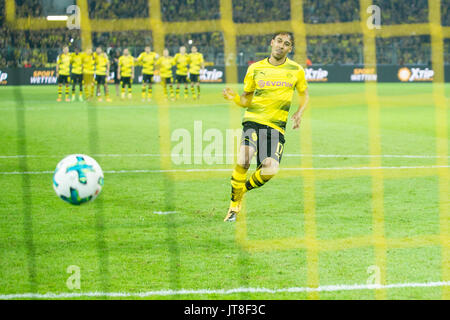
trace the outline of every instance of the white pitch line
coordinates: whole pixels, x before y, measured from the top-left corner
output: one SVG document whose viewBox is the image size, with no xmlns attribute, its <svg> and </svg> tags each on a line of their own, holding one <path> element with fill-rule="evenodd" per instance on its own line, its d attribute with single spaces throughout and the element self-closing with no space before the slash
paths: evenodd
<svg viewBox="0 0 450 320">
<path fill-rule="evenodd" d="M 226 295 L 238 293 L 267 293 L 271 294 L 282 293 L 321 292 L 353 291 L 358 290 L 372 290 L 381 289 L 404 288 L 439 287 L 450 286 L 450 280 L 443 282 L 409 283 L 401 283 L 384 285 L 370 284 L 334 285 L 320 286 L 316 288 L 306 287 L 295 287 L 274 289 L 262 288 L 249 288 L 215 289 L 192 289 L 170 290 L 162 290 L 131 293 L 133 292 L 107 292 L 53 293 L 47 293 L 43 294 L 33 293 L 6 294 L 0 295 L 0 300 L 23 299 L 55 299 L 68 298 L 91 297 L 109 297 L 113 298 L 126 297 L 138 297 L 163 296 L 205 294 L 219 294 Z"/>
<path fill-rule="evenodd" d="M 163 215 L 174 214 L 178 212 L 176 211 L 155 211 L 153 212 L 154 214 Z"/>
<path fill-rule="evenodd" d="M 351 170 L 391 170 L 426 169 L 450 168 L 450 166 L 442 166 L 434 165 L 432 166 L 402 166 L 380 167 L 340 167 L 308 168 L 304 167 L 290 168 L 281 168 L 280 171 L 296 171 L 319 170 L 334 170 L 338 171 Z M 168 169 L 164 170 L 156 169 L 153 170 L 149 169 L 123 170 L 104 170 L 103 173 L 115 174 L 138 173 L 177 173 L 210 172 L 228 172 L 232 169 L 228 168 L 210 168 L 212 169 L 201 168 L 197 169 L 194 168 L 190 169 Z M 11 171 L 9 172 L 0 172 L 0 175 L 20 175 L 27 174 L 32 175 L 47 174 L 51 174 L 55 171 L 27 171 L 23 172 L 15 171 Z"/>
<path fill-rule="evenodd" d="M 284 157 L 302 157 L 325 158 L 401 158 L 424 159 L 450 158 L 450 156 L 430 155 L 346 155 L 324 154 L 283 154 Z M 178 158 L 182 156 L 179 154 L 153 154 L 150 153 L 146 154 L 92 154 L 93 157 L 173 157 Z M 62 154 L 60 155 L 0 155 L 0 159 L 28 158 L 60 158 L 66 156 Z M 217 154 L 214 156 L 234 156 L 234 154 Z M 192 154 L 188 156 L 195 157 L 203 156 L 203 154 Z"/>
</svg>

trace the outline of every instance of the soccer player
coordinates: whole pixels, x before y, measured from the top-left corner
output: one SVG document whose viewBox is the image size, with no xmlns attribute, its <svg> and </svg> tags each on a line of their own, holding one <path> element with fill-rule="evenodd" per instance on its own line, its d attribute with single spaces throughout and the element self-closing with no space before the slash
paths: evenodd
<svg viewBox="0 0 450 320">
<path fill-rule="evenodd" d="M 65 101 L 70 101 L 69 96 L 69 91 L 70 71 L 70 67 L 71 55 L 69 54 L 69 50 L 68 46 L 63 46 L 63 52 L 57 57 L 56 70 L 56 75 L 58 82 L 58 95 L 57 100 L 58 102 L 62 101 L 62 85 L 65 84 Z"/>
<path fill-rule="evenodd" d="M 186 48 L 185 46 L 181 46 L 179 50 L 179 53 L 176 54 L 174 58 L 174 65 L 176 65 L 176 84 L 177 82 L 176 91 L 176 98 L 178 99 L 179 98 L 180 88 L 180 84 L 183 83 L 184 85 L 184 98 L 187 99 L 188 95 L 188 87 L 187 78 L 188 70 L 188 66 L 190 63 L 190 59 L 188 54 L 186 54 Z"/>
<path fill-rule="evenodd" d="M 190 61 L 189 76 L 191 84 L 191 92 L 194 99 L 200 99 L 200 82 L 199 84 L 200 70 L 204 70 L 204 59 L 202 54 L 198 52 L 197 46 L 193 46 L 191 49 L 191 54 L 189 55 Z M 195 91 L 195 85 L 197 88 L 197 94 Z"/>
<path fill-rule="evenodd" d="M 71 72 L 72 72 L 71 76 L 72 86 L 72 101 L 75 101 L 76 91 L 76 87 L 78 84 L 79 88 L 79 100 L 83 102 L 83 56 L 80 52 L 79 48 L 75 47 L 75 52 L 71 54 L 71 64 L 72 68 Z"/>
<path fill-rule="evenodd" d="M 123 50 L 123 55 L 119 57 L 118 70 L 118 76 L 121 81 L 122 86 L 121 93 L 121 98 L 124 99 L 125 97 L 125 85 L 128 85 L 128 98 L 131 99 L 132 97 L 132 82 L 134 78 L 134 59 L 129 53 L 128 47 Z"/>
<path fill-rule="evenodd" d="M 107 77 L 109 74 L 110 63 L 107 55 L 103 52 L 101 47 L 97 47 L 96 51 L 95 60 L 96 67 L 95 76 L 97 84 L 97 88 L 96 92 L 98 97 L 98 101 L 102 101 L 100 90 L 100 86 L 103 85 L 105 98 L 108 103 L 112 100 L 109 97 L 109 92 L 108 88 Z"/>
<path fill-rule="evenodd" d="M 119 49 L 118 49 L 111 52 L 111 69 L 114 74 L 114 80 L 116 96 L 119 97 L 119 91 L 120 81 L 118 71 L 118 66 L 119 58 L 121 55 Z"/>
<path fill-rule="evenodd" d="M 94 75 L 95 69 L 95 56 L 93 53 L 91 48 L 87 48 L 83 55 L 83 76 L 85 96 L 88 100 L 92 98 L 94 95 Z"/>
<path fill-rule="evenodd" d="M 143 75 L 142 88 L 142 101 L 145 101 L 147 94 L 147 101 L 151 101 L 152 95 L 152 85 L 154 73 L 154 69 L 155 63 L 158 57 L 158 53 L 152 52 L 150 46 L 146 46 L 145 51 L 140 54 L 137 59 L 138 64 L 142 65 L 143 67 L 142 71 Z M 146 90 L 148 85 L 148 91 Z"/>
<path fill-rule="evenodd" d="M 167 86 L 168 84 L 170 91 L 170 97 L 172 101 L 174 99 L 173 80 L 172 66 L 174 65 L 173 58 L 169 56 L 169 52 L 168 49 L 164 49 L 163 52 L 163 56 L 158 59 L 156 63 L 159 69 L 160 76 L 161 78 L 161 82 L 163 86 L 163 90 L 165 98 L 168 99 Z"/>
<path fill-rule="evenodd" d="M 223 90 L 224 98 L 230 101 L 234 101 L 237 105 L 246 109 L 243 120 L 243 131 L 238 160 L 231 177 L 231 201 L 229 209 L 224 221 L 235 221 L 237 215 L 240 211 L 244 193 L 262 186 L 266 183 L 278 172 L 285 142 L 284 134 L 294 90 L 296 89 L 300 97 L 300 106 L 293 116 L 293 129 L 299 128 L 302 115 L 308 103 L 308 93 L 304 69 L 286 56 L 293 50 L 293 38 L 291 34 L 286 32 L 275 33 L 271 41 L 271 56 L 249 66 L 244 81 L 244 92 L 240 96 L 228 87 Z M 257 169 L 247 180 L 247 174 L 251 160 L 257 153 Z"/>
</svg>

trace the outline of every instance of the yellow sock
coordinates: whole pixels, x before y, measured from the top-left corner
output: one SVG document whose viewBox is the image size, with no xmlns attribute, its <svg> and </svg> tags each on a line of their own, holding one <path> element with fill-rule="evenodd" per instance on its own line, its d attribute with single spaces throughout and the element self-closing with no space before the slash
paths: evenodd
<svg viewBox="0 0 450 320">
<path fill-rule="evenodd" d="M 231 195 L 232 206 L 236 205 L 241 201 L 245 186 L 247 173 L 247 169 L 237 164 L 234 168 L 231 178 L 231 184 L 232 188 Z"/>
<path fill-rule="evenodd" d="M 245 183 L 245 187 L 246 191 L 261 187 L 275 175 L 262 175 L 261 172 L 261 168 L 258 168 Z"/>
</svg>

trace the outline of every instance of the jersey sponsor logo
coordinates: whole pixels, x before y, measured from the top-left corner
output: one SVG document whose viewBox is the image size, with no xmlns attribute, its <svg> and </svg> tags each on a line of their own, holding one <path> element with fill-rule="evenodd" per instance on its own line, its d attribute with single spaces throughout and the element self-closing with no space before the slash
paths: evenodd
<svg viewBox="0 0 450 320">
<path fill-rule="evenodd" d="M 35 70 L 30 78 L 30 84 L 55 84 L 57 83 L 57 79 L 55 75 L 55 71 L 53 70 Z"/>
<path fill-rule="evenodd" d="M 7 83 L 8 73 L 4 72 L 3 73 L 0 69 L 0 85 L 6 85 Z"/>
<path fill-rule="evenodd" d="M 425 81 L 432 81 L 433 79 L 434 74 L 434 70 L 426 68 L 425 69 L 417 68 L 412 68 L 410 69 L 406 67 L 405 67 L 398 69 L 398 77 L 400 81 L 404 82 Z"/>
<path fill-rule="evenodd" d="M 317 69 L 310 68 L 306 68 L 305 71 L 305 77 L 307 81 L 314 82 L 327 82 L 328 80 L 328 71 L 321 68 Z"/>
<path fill-rule="evenodd" d="M 261 88 L 272 86 L 280 87 L 286 87 L 288 88 L 293 87 L 293 84 L 291 83 L 279 81 L 271 81 L 259 80 L 258 82 L 258 86 Z"/>
<path fill-rule="evenodd" d="M 199 77 L 201 82 L 223 82 L 223 72 L 219 70 L 215 69 L 214 69 L 210 71 L 205 68 L 206 69 L 200 70 L 200 77 Z"/>
<path fill-rule="evenodd" d="M 354 68 L 350 78 L 351 81 L 377 81 L 377 75 L 375 71 L 375 68 Z"/>
</svg>

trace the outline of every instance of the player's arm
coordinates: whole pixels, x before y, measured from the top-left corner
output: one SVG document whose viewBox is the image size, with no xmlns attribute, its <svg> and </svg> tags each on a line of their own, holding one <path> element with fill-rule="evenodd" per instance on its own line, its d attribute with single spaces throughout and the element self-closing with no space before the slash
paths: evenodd
<svg viewBox="0 0 450 320">
<path fill-rule="evenodd" d="M 224 98 L 230 101 L 234 101 L 238 106 L 245 108 L 249 107 L 251 105 L 255 89 L 256 89 L 256 84 L 254 78 L 254 65 L 251 65 L 248 69 L 246 75 L 244 79 L 244 91 L 242 95 L 239 95 L 230 88 L 224 88 L 223 93 Z"/>
<path fill-rule="evenodd" d="M 301 120 L 301 118 L 306 108 L 309 100 L 309 96 L 308 89 L 306 89 L 302 92 L 299 92 L 300 105 L 299 106 L 298 110 L 294 113 L 292 117 L 293 123 L 293 129 L 295 129 L 299 128 Z"/>
<path fill-rule="evenodd" d="M 243 95 L 238 95 L 233 89 L 226 87 L 223 91 L 223 95 L 226 100 L 230 101 L 234 101 L 237 105 L 241 107 L 246 108 L 250 106 L 252 101 L 254 92 L 249 92 L 245 91 L 241 94 Z"/>
<path fill-rule="evenodd" d="M 119 58 L 118 63 L 117 73 L 117 77 L 120 81 L 121 77 L 121 62 Z"/>
<path fill-rule="evenodd" d="M 132 61 L 131 67 L 131 71 L 132 71 L 131 75 L 131 79 L 134 79 L 135 75 L 135 67 L 133 62 Z"/>
</svg>

